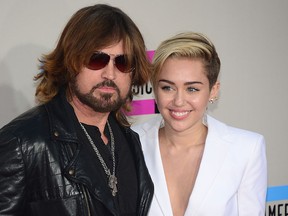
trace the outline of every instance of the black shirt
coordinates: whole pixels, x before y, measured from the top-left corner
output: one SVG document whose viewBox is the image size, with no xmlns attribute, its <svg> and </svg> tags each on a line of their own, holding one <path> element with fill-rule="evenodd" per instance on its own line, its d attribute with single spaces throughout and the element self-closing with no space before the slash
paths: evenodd
<svg viewBox="0 0 288 216">
<path fill-rule="evenodd" d="M 135 162 L 127 141 L 121 129 L 114 118 L 111 116 L 109 116 L 109 122 L 113 132 L 115 143 L 115 152 L 116 172 L 115 172 L 117 179 L 117 194 L 114 198 L 114 202 L 121 215 L 126 216 L 132 215 L 136 215 L 137 209 L 137 200 L 138 196 L 137 177 L 136 173 Z M 107 145 L 105 145 L 101 138 L 101 135 L 99 130 L 96 126 L 88 125 L 82 123 L 98 149 L 107 166 L 112 174 L 113 170 L 113 164 L 110 146 L 111 145 L 110 141 L 111 139 L 109 131 L 107 124 L 106 124 L 104 132 L 109 141 Z M 103 173 L 102 171 L 103 178 L 107 178 L 107 188 L 108 186 L 108 179 L 103 167 Z M 81 133 L 85 135 L 81 128 L 77 126 L 77 134 Z M 87 138 L 84 142 L 91 146 Z M 93 149 L 93 152 L 98 159 L 96 154 Z"/>
</svg>

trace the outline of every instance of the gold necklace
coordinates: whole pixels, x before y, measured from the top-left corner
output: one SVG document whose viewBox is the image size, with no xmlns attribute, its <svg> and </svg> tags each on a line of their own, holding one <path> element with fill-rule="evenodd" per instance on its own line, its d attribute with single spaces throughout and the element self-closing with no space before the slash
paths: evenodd
<svg viewBox="0 0 288 216">
<path fill-rule="evenodd" d="M 88 133 L 84 126 L 79 122 L 81 127 L 83 130 L 87 138 L 96 154 L 108 178 L 108 186 L 109 186 L 111 190 L 112 196 L 116 196 L 117 191 L 118 193 L 117 186 L 117 178 L 115 174 L 115 142 L 113 133 L 110 125 L 108 121 L 107 123 L 108 127 L 110 136 L 111 138 L 111 151 L 113 167 L 112 175 L 110 170 L 107 166 L 97 147 L 96 146 L 91 137 Z"/>
</svg>

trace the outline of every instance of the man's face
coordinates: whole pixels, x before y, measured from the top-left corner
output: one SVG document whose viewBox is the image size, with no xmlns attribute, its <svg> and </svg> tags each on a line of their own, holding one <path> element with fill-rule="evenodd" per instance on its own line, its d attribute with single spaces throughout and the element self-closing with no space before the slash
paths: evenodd
<svg viewBox="0 0 288 216">
<path fill-rule="evenodd" d="M 121 72 L 115 65 L 113 56 L 124 54 L 123 43 L 121 40 L 120 42 L 100 50 L 95 50 L 95 51 L 100 51 L 111 55 L 110 61 L 108 63 L 104 68 L 97 70 L 92 70 L 84 66 L 74 81 L 71 86 L 72 93 L 77 97 L 82 104 L 86 105 L 92 109 L 96 112 L 102 112 L 100 113 L 110 112 L 116 110 L 121 107 L 121 105 L 125 104 L 131 88 L 131 72 L 125 73 Z"/>
</svg>

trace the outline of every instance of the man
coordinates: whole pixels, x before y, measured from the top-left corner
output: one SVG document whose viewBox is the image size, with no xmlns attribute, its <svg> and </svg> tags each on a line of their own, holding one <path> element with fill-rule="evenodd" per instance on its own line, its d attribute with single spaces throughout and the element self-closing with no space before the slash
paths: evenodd
<svg viewBox="0 0 288 216">
<path fill-rule="evenodd" d="M 132 20 L 118 8 L 102 4 L 83 8 L 74 14 L 64 29 L 55 49 L 41 59 L 41 72 L 35 78 L 38 82 L 36 97 L 40 104 L 16 118 L 0 130 L 0 215 L 54 215 L 100 216 L 119 215 L 146 215 L 153 195 L 153 185 L 145 164 L 139 140 L 138 135 L 130 129 L 129 123 L 125 117 L 125 111 L 129 110 L 129 103 L 132 98 L 132 85 L 142 85 L 147 82 L 150 66 L 146 56 L 144 41 L 140 32 Z"/>
</svg>

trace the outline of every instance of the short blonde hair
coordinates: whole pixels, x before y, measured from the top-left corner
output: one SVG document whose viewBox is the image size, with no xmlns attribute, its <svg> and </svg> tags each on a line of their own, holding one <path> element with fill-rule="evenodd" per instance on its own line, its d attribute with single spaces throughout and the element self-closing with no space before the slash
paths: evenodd
<svg viewBox="0 0 288 216">
<path fill-rule="evenodd" d="M 204 35 L 200 33 L 190 32 L 183 32 L 172 37 L 162 42 L 156 50 L 154 55 L 153 62 L 153 71 L 150 80 L 152 85 L 155 90 L 156 87 L 157 79 L 160 72 L 164 64 L 167 59 L 172 57 L 181 58 L 187 58 L 198 59 L 202 60 L 206 73 L 207 77 L 209 81 L 210 90 L 217 80 L 220 70 L 221 63 L 215 48 L 212 42 Z"/>
</svg>

